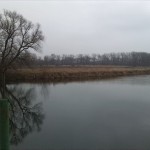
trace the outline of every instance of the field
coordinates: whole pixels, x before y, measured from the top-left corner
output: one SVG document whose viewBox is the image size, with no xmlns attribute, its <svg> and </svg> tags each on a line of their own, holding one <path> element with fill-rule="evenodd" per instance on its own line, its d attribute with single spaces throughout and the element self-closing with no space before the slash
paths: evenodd
<svg viewBox="0 0 150 150">
<path fill-rule="evenodd" d="M 61 67 L 52 67 L 32 68 L 28 68 L 13 70 L 9 70 L 7 73 L 6 78 L 8 82 L 50 82 L 65 81 L 84 80 L 98 79 L 111 78 L 122 76 L 141 75 L 150 74 L 150 68 L 146 67 L 126 67 L 106 66 L 82 66 L 74 67 L 68 66 L 65 66 Z"/>
</svg>

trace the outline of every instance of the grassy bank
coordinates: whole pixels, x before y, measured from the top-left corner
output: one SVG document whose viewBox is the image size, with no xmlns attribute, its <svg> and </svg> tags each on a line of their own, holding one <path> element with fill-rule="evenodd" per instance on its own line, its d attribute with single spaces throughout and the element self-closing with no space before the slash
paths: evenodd
<svg viewBox="0 0 150 150">
<path fill-rule="evenodd" d="M 51 82 L 60 81 L 65 81 L 82 80 L 97 79 L 112 78 L 122 76 L 141 75 L 150 74 L 150 68 L 131 68 L 125 67 L 101 66 L 82 66 L 78 67 L 55 67 L 39 68 L 21 69 L 13 70 L 9 70 L 7 74 L 6 78 L 8 82 L 42 82 L 47 81 Z"/>
</svg>

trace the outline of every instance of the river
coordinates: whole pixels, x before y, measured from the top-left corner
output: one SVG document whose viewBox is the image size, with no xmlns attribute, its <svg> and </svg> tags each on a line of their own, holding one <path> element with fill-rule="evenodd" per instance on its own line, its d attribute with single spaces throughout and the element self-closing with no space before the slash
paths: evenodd
<svg viewBox="0 0 150 150">
<path fill-rule="evenodd" d="M 54 84 L 55 83 L 33 84 L 21 84 L 9 85 L 9 89 L 18 94 L 22 95 L 21 89 L 31 97 L 29 101 L 27 96 L 26 99 L 29 103 L 29 104 L 23 101 L 23 105 L 27 105 L 28 108 L 34 107 L 33 111 L 37 113 L 37 118 L 31 117 L 27 115 L 28 122 L 23 125 L 24 129 L 30 122 L 30 128 L 22 130 L 21 128 L 17 130 L 15 127 L 11 127 L 11 150 L 149 150 L 150 148 L 150 76 L 136 76 L 134 77 L 123 77 L 115 79 L 81 82 L 60 83 Z M 23 121 L 20 114 L 18 114 L 16 124 L 19 122 L 18 127 L 20 127 Z M 36 106 L 41 107 L 37 112 Z M 37 123 L 34 123 L 35 119 Z"/>
</svg>

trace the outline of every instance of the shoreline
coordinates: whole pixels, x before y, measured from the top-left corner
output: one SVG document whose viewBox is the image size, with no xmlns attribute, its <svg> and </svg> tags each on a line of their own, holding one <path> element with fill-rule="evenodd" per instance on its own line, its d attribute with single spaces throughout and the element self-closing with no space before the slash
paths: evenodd
<svg viewBox="0 0 150 150">
<path fill-rule="evenodd" d="M 150 68 L 146 67 L 126 67 L 106 66 L 89 66 L 83 67 L 85 66 L 80 66 L 78 67 L 53 67 L 39 68 L 21 69 L 13 70 L 9 70 L 6 75 L 6 80 L 8 83 L 11 82 L 33 82 L 37 83 L 46 82 L 62 82 L 77 81 L 96 80 L 113 78 L 126 76 L 143 75 L 150 75 Z"/>
</svg>

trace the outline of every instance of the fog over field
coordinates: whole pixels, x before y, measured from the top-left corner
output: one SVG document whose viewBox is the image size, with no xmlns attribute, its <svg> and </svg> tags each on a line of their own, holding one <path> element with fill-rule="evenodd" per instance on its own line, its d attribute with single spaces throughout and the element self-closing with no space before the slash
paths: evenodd
<svg viewBox="0 0 150 150">
<path fill-rule="evenodd" d="M 45 40 L 43 46 L 43 51 L 42 55 L 50 55 L 51 53 L 60 54 L 80 54 L 78 53 L 86 54 L 101 53 L 118 52 L 141 51 L 150 52 L 150 1 L 134 0 L 129 1 L 119 0 L 108 0 L 104 1 L 98 0 L 93 1 L 91 0 L 58 0 L 54 1 L 46 0 L 42 1 L 30 0 L 24 1 L 6 0 L 4 1 L 0 1 L 0 13 L 3 9 L 14 10 L 21 14 L 26 18 L 30 20 L 34 23 L 40 23 L 45 36 Z"/>
</svg>

